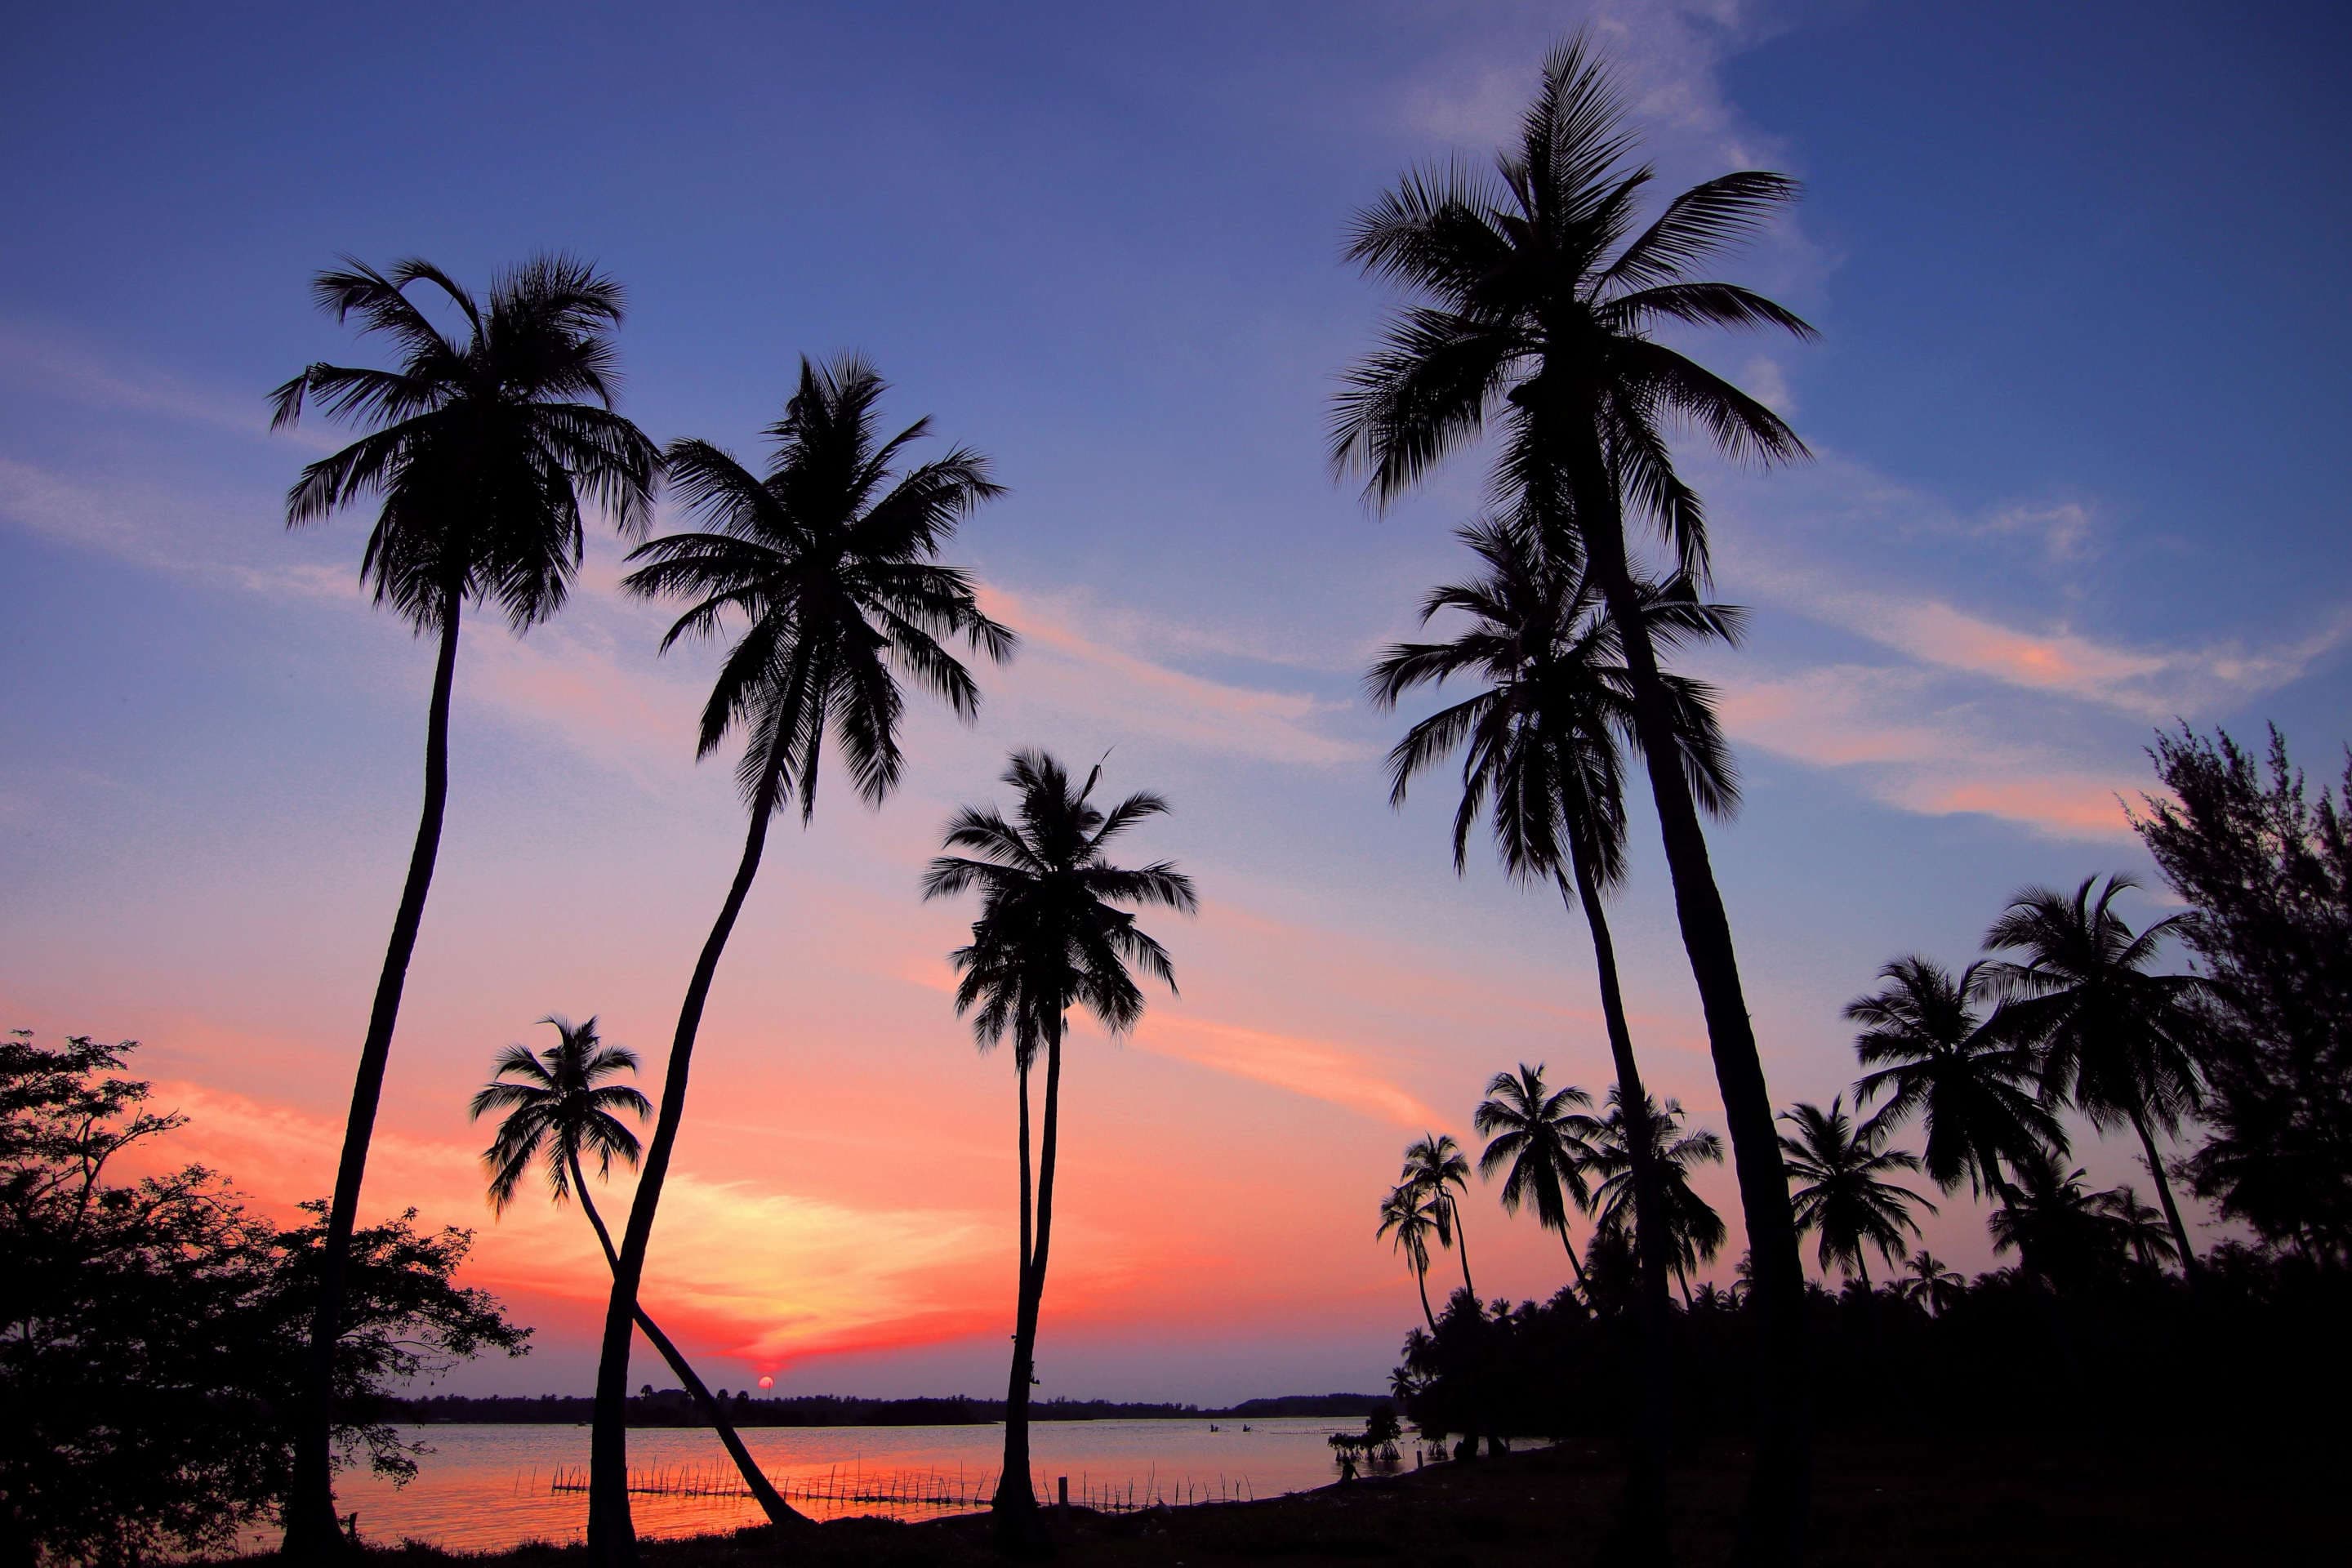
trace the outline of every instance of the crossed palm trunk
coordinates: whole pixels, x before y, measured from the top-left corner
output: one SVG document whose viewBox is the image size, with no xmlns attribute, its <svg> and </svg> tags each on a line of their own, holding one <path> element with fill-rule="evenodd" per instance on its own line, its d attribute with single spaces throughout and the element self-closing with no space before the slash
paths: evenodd
<svg viewBox="0 0 2352 1568">
<path fill-rule="evenodd" d="M 424 799 L 416 837 L 374 998 L 357 1076 L 320 1256 L 318 1295 L 310 1324 L 306 1381 L 296 1425 L 292 1474 L 286 1512 L 285 1551 L 290 1555 L 319 1556 L 334 1550 L 343 1539 L 334 1508 L 331 1474 L 333 1370 L 351 1246 L 374 1119 L 378 1109 L 399 1008 L 437 857 L 447 797 L 449 719 L 462 603 L 461 593 L 454 585 L 446 591 L 428 715 Z"/>
<path fill-rule="evenodd" d="M 1029 1446 L 1029 1394 L 1034 1384 L 1034 1358 L 1052 1231 L 1053 1196 L 1058 1142 L 1058 1093 L 1065 1018 L 1056 1011 L 1045 1022 L 1046 1075 L 1035 1174 L 1034 1244 L 1031 1236 L 1030 1135 L 1027 1069 L 1019 1071 L 1021 1120 L 1022 1241 L 1013 1353 L 1009 1375 L 1005 1418 L 1005 1442 L 998 1486 L 992 1503 L 1003 1531 L 1025 1531 L 1036 1507 Z"/>
<path fill-rule="evenodd" d="M 782 1526 L 814 1522 L 790 1506 L 760 1468 L 715 1397 L 667 1334 L 657 1325 L 642 1304 L 632 1303 L 635 1325 L 658 1352 L 711 1425 L 771 1525 Z M 590 1196 L 584 1175 L 575 1154 L 568 1163 L 572 1186 L 611 1268 L 617 1273 L 619 1259 L 606 1227 Z"/>
</svg>

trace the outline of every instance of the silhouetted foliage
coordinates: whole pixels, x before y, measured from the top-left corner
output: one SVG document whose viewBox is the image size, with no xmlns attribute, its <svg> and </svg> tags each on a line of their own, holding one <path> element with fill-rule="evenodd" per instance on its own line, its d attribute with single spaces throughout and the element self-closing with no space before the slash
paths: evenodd
<svg viewBox="0 0 2352 1568">
<path fill-rule="evenodd" d="M 21 1033 L 0 1047 L 0 1528 L 17 1544 L 57 1560 L 109 1563 L 225 1546 L 280 1507 L 291 1480 L 294 1422 L 325 1230 L 322 1201 L 304 1205 L 312 1220 L 288 1228 L 250 1213 L 220 1175 L 194 1164 L 124 1184 L 109 1180 L 108 1164 L 127 1147 L 176 1131 L 185 1119 L 144 1110 L 148 1084 L 118 1076 L 132 1042 L 106 1047 L 79 1037 L 49 1049 Z M 488 1295 L 451 1283 L 471 1241 L 465 1230 L 417 1231 L 414 1213 L 353 1232 L 334 1372 L 331 1438 L 338 1465 L 362 1461 L 397 1479 L 414 1474 L 415 1458 L 388 1425 L 388 1393 L 488 1349 L 521 1354 L 529 1331 L 509 1325 Z"/>
<path fill-rule="evenodd" d="M 2168 884 L 2189 906 L 2178 930 L 2215 986 L 2206 1011 L 2204 1144 L 2184 1163 L 2192 1190 L 2265 1238 L 2341 1266 L 2352 1260 L 2352 754 L 2338 790 L 2309 794 L 2276 729 L 2260 763 L 2222 731 L 2209 739 L 2183 729 L 2158 736 L 2152 755 L 2159 777 L 2175 800 L 2149 797 L 2134 823 Z"/>
</svg>

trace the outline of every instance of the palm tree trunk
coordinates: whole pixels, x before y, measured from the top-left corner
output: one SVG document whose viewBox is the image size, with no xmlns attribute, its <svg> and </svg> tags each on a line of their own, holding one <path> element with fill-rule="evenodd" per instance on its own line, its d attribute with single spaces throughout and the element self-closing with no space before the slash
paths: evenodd
<svg viewBox="0 0 2352 1568">
<path fill-rule="evenodd" d="M 776 799 L 776 755 L 789 738 L 779 726 L 753 801 L 744 849 L 721 910 L 699 953 L 680 1012 L 656 1117 L 616 1263 L 601 1348 L 592 1436 L 590 1510 L 587 1533 L 592 1560 L 606 1564 L 635 1564 L 636 1544 L 626 1484 L 626 1408 L 628 1367 L 636 1300 L 653 1224 L 682 1117 L 693 1048 L 718 964 L 758 869 Z"/>
<path fill-rule="evenodd" d="M 1794 1564 L 1801 1560 L 1810 1497 L 1811 1419 L 1801 1262 L 1772 1107 L 1745 1000 L 1732 935 L 1687 778 L 1681 767 L 1670 706 L 1627 561 L 1618 494 L 1591 418 L 1564 420 L 1559 428 L 1586 556 L 1620 636 L 1631 682 L 1635 731 L 1642 747 L 1675 892 L 1678 923 L 1701 1002 L 1733 1152 L 1760 1321 L 1757 1449 L 1733 1562 L 1745 1565 Z"/>
<path fill-rule="evenodd" d="M 1692 1308 L 1692 1295 L 1685 1266 L 1678 1260 L 1675 1265 L 1674 1273 L 1687 1310 Z"/>
<path fill-rule="evenodd" d="M 1416 1264 L 1416 1280 L 1421 1302 L 1429 1331 L 1433 1338 L 1437 1332 L 1437 1326 L 1426 1292 L 1426 1264 Z"/>
<path fill-rule="evenodd" d="M 635 1309 L 635 1324 L 660 1354 L 713 1427 L 770 1524 L 782 1527 L 814 1523 L 785 1502 L 761 1469 L 715 1398 L 682 1354 L 639 1302 Z M 610 1268 L 617 1268 L 617 1256 L 605 1226 L 593 1203 L 575 1153 L 569 1161 L 571 1180 L 582 1207 L 593 1227 Z"/>
<path fill-rule="evenodd" d="M 1458 1202 L 1449 1194 L 1445 1200 L 1452 1217 L 1465 1282 L 1465 1288 L 1475 1306 L 1478 1299 L 1472 1281 L 1470 1264 L 1467 1257 L 1466 1230 L 1461 1216 L 1462 1213 Z"/>
<path fill-rule="evenodd" d="M 1601 1005 L 1625 1123 L 1633 1194 L 1638 1293 L 1635 1319 L 1635 1354 L 1641 1385 L 1633 1414 L 1634 1441 L 1628 1471 L 1623 1536 L 1631 1558 L 1655 1564 L 1670 1561 L 1666 1469 L 1670 1448 L 1673 1369 L 1666 1260 L 1663 1240 L 1654 1247 L 1643 1239 L 1668 1236 L 1647 1095 L 1631 1041 L 1610 927 L 1590 863 L 1570 837 L 1575 895 L 1586 921 L 1594 952 Z M 1569 882 L 1561 880 L 1563 900 L 1570 897 Z"/>
<path fill-rule="evenodd" d="M 1870 1294 L 1872 1287 L 1866 1266 L 1866 1260 L 1858 1244 L 1855 1254 L 1857 1275 L 1866 1297 Z"/>
<path fill-rule="evenodd" d="M 2146 1117 L 2139 1108 L 2134 1106 L 2131 1115 L 2132 1123 L 2142 1142 L 2147 1163 L 2164 1214 L 2180 1256 L 2184 1279 L 2192 1283 L 2198 1279 L 2199 1267 Z"/>
<path fill-rule="evenodd" d="M 999 1541 L 1022 1542 L 1034 1532 L 1036 1509 L 1030 1459 L 1028 1408 L 1034 1381 L 1034 1349 L 1050 1245 L 1058 1131 L 1058 1085 L 1061 1068 L 1064 1019 L 1057 1008 L 1046 1018 L 1047 1070 L 1037 1170 L 1034 1247 L 1024 1275 L 1017 1310 L 1014 1351 L 1008 1383 L 1003 1457 L 997 1490 L 992 1503 Z"/>
<path fill-rule="evenodd" d="M 312 1559 L 342 1550 L 346 1542 L 335 1510 L 332 1487 L 333 1364 L 341 1331 L 345 1275 L 372 1135 L 404 984 L 436 865 L 447 795 L 449 717 L 463 597 L 455 585 L 445 592 L 436 668 L 428 710 L 424 800 L 411 858 L 370 1015 L 320 1258 L 317 1300 L 313 1307 L 304 1387 L 297 1420 L 282 1549 L 287 1555 Z"/>
<path fill-rule="evenodd" d="M 1564 1222 L 1559 1232 L 1579 1287 L 1584 1288 L 1586 1281 L 1580 1260 L 1570 1237 Z"/>
</svg>

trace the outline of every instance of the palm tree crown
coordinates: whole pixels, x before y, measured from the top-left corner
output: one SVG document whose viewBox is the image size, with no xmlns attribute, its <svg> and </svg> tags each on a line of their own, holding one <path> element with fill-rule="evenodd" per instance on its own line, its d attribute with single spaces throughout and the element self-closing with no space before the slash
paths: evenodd
<svg viewBox="0 0 2352 1568">
<path fill-rule="evenodd" d="M 496 601 L 519 630 L 560 609 L 583 551 L 583 498 L 601 505 L 625 534 L 643 532 L 660 457 L 652 441 L 613 410 L 616 357 L 609 332 L 624 316 L 621 287 L 581 260 L 553 255 L 536 258 L 496 279 L 486 309 L 443 271 L 420 259 L 403 260 L 383 273 L 351 258 L 315 279 L 314 299 L 341 323 L 357 316 L 362 333 L 383 333 L 400 354 L 396 370 L 313 363 L 275 391 L 272 428 L 293 426 L 312 402 L 331 416 L 373 426 L 360 441 L 309 465 L 287 498 L 288 525 L 310 524 L 369 495 L 382 500 L 362 566 L 379 604 L 389 605 L 419 630 L 439 630 L 458 601 Z M 462 339 L 437 328 L 407 293 L 418 282 L 438 290 L 467 323 Z"/>
<path fill-rule="evenodd" d="M 1425 1279 L 1430 1259 L 1429 1240 L 1441 1226 L 1440 1207 L 1423 1199 L 1417 1190 L 1407 1184 L 1397 1185 L 1381 1200 L 1376 1237 L 1391 1240 L 1392 1247 L 1402 1254 L 1413 1269 L 1425 1320 L 1433 1335 L 1437 1330 L 1426 1293 Z"/>
<path fill-rule="evenodd" d="M 1685 1110 L 1677 1099 L 1650 1104 L 1648 1120 L 1668 1232 L 1667 1258 L 1687 1287 L 1687 1274 L 1717 1257 L 1728 1233 L 1720 1216 L 1689 1184 L 1696 1165 L 1723 1162 L 1724 1141 L 1713 1131 L 1682 1131 Z M 1591 1169 L 1602 1178 L 1593 1191 L 1599 1223 L 1604 1230 L 1634 1234 L 1637 1246 L 1643 1244 L 1635 1226 L 1629 1126 L 1622 1094 L 1612 1085 L 1606 1098 L 1607 1112 L 1589 1140 L 1597 1153 Z"/>
<path fill-rule="evenodd" d="M 1400 1184 L 1432 1206 L 1435 1221 L 1434 1231 L 1442 1246 L 1458 1246 L 1464 1275 L 1464 1289 L 1475 1298 L 1457 1194 L 1466 1193 L 1470 1166 L 1455 1140 L 1449 1134 L 1431 1133 L 1408 1146 L 1400 1171 Z"/>
<path fill-rule="evenodd" d="M 1478 1163 L 1481 1176 L 1490 1178 L 1498 1171 L 1506 1173 L 1500 1198 L 1507 1212 L 1517 1213 L 1523 1204 L 1532 1204 L 1540 1225 L 1567 1237 L 1570 1203 L 1580 1211 L 1590 1210 L 1593 1198 L 1585 1174 L 1596 1153 L 1588 1137 L 1600 1129 L 1597 1121 L 1582 1112 L 1593 1103 L 1589 1093 L 1573 1085 L 1553 1090 L 1545 1082 L 1543 1067 L 1521 1064 L 1515 1073 L 1497 1073 L 1487 1086 L 1486 1096 L 1474 1113 L 1474 1127 L 1488 1140 Z"/>
<path fill-rule="evenodd" d="M 1781 1138 L 1784 1162 L 1792 1179 L 1807 1184 L 1792 1194 L 1799 1227 L 1819 1232 L 1819 1260 L 1824 1271 L 1836 1265 L 1855 1271 L 1867 1284 L 1864 1244 L 1874 1246 L 1890 1264 L 1908 1254 L 1907 1237 L 1919 1234 L 1909 1209 L 1915 1205 L 1935 1212 L 1933 1204 L 1887 1177 L 1891 1173 L 1920 1170 L 1920 1159 L 1906 1152 L 1884 1148 L 1888 1128 L 1876 1120 L 1857 1126 L 1837 1096 L 1828 1110 L 1802 1101 L 1781 1117 L 1797 1131 Z"/>
<path fill-rule="evenodd" d="M 709 529 L 654 540 L 630 555 L 643 563 L 623 584 L 641 595 L 677 595 L 695 601 L 666 634 L 664 651 L 687 636 L 714 636 L 730 615 L 741 615 L 747 629 L 728 653 L 700 720 L 698 755 L 709 755 L 739 724 L 751 736 L 738 776 L 747 795 L 773 808 L 796 796 L 803 821 L 812 817 L 824 739 L 834 736 L 865 799 L 878 804 L 901 778 L 899 677 L 923 684 L 967 719 L 977 711 L 980 693 L 967 668 L 941 642 L 955 637 L 1000 662 L 1013 651 L 1014 634 L 982 612 L 970 577 L 932 559 L 970 510 L 1002 493 L 979 453 L 961 447 L 893 477 L 903 449 L 929 432 L 928 418 L 881 439 L 875 426 L 886 383 L 863 359 L 845 355 L 823 367 L 803 359 L 798 387 L 770 435 L 776 446 L 765 478 L 756 477 L 715 444 L 689 439 L 673 442 L 664 457 L 674 491 Z"/>
<path fill-rule="evenodd" d="M 559 1041 L 537 1055 L 522 1045 L 510 1045 L 498 1059 L 492 1079 L 469 1102 L 469 1117 L 477 1120 L 492 1111 L 506 1111 L 483 1161 L 491 1176 L 489 1194 L 494 1210 L 502 1213 L 533 1163 L 543 1163 L 551 1197 L 560 1204 L 571 1195 L 574 1173 L 593 1156 L 600 1177 L 607 1174 L 615 1157 L 634 1167 L 639 1155 L 639 1138 L 620 1118 L 623 1111 L 642 1120 L 652 1110 L 646 1097 L 633 1086 L 604 1081 L 623 1071 L 636 1072 L 639 1059 L 626 1047 L 602 1044 L 594 1016 L 579 1025 L 553 1016 L 541 1021 L 556 1028 Z"/>
<path fill-rule="evenodd" d="M 1935 1315 L 1940 1315 L 1961 1299 L 1967 1287 L 1963 1277 L 1923 1247 L 1910 1258 L 1906 1269 L 1908 1277 L 1895 1287 L 1900 1295 Z"/>
</svg>

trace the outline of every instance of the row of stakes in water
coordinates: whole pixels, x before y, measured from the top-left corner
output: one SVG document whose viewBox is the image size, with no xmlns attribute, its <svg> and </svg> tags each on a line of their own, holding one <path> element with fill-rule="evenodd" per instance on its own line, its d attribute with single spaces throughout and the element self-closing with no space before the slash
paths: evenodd
<svg viewBox="0 0 2352 1568">
<path fill-rule="evenodd" d="M 992 1472 L 984 1479 L 935 1472 L 889 1472 L 878 1475 L 835 1469 L 772 1484 L 786 1501 L 918 1510 L 978 1510 L 988 1506 L 996 1488 Z M 1255 1500 L 1248 1479 L 1219 1476 L 1214 1484 L 1192 1479 L 1160 1483 L 1155 1470 L 1144 1480 L 1094 1482 L 1083 1472 L 1074 1488 L 1067 1477 L 1057 1477 L 1053 1489 L 1037 1489 L 1045 1496 L 1102 1512 L 1131 1512 L 1156 1507 Z M 686 1498 L 750 1497 L 740 1473 L 731 1467 L 663 1467 L 630 1473 L 628 1489 L 633 1494 Z M 585 1468 L 569 1467 L 554 1469 L 547 1487 L 550 1494 L 588 1492 L 590 1474 Z M 518 1491 L 539 1489 L 518 1475 Z"/>
</svg>

